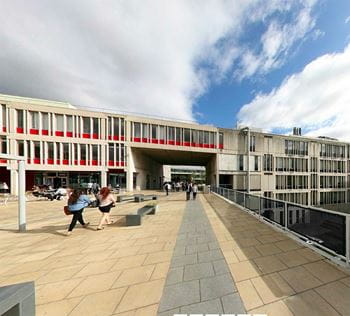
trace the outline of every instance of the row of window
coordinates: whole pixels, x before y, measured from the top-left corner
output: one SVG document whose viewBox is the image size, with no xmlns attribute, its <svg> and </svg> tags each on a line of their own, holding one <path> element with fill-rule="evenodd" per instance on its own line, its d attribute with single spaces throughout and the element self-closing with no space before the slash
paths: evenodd
<svg viewBox="0 0 350 316">
<path fill-rule="evenodd" d="M 6 110 L 6 106 L 3 104 L 1 104 L 0 107 L 0 131 L 5 132 L 7 131 L 7 122 L 6 115 L 7 117 Z"/>
<path fill-rule="evenodd" d="M 294 193 L 277 193 L 276 195 L 276 199 L 277 199 L 293 203 L 301 204 L 306 205 L 308 204 L 308 192 L 296 193 L 292 192 Z M 289 213 L 291 213 L 290 211 Z"/>
<path fill-rule="evenodd" d="M 300 158 L 293 158 L 287 157 L 289 158 L 281 157 L 276 157 L 276 171 L 295 172 L 308 172 L 308 159 Z"/>
<path fill-rule="evenodd" d="M 182 146 L 187 146 L 209 148 L 223 148 L 223 133 L 219 133 L 219 140 L 217 145 L 216 134 L 215 132 L 199 130 L 195 130 L 187 128 L 175 127 L 160 125 L 136 122 L 131 122 L 131 141 L 158 144 L 162 144 Z"/>
<path fill-rule="evenodd" d="M 346 180 L 345 176 L 321 176 L 320 179 L 320 188 L 345 188 L 346 186 Z"/>
<path fill-rule="evenodd" d="M 320 192 L 320 203 L 321 205 L 326 204 L 330 204 L 345 203 L 345 191 L 335 191 L 330 192 Z"/>
<path fill-rule="evenodd" d="M 291 175 L 277 175 L 276 178 L 276 188 L 277 190 L 290 189 L 308 189 L 308 176 L 298 175 L 299 176 Z"/>
<path fill-rule="evenodd" d="M 337 158 L 344 158 L 345 156 L 345 146 L 341 145 L 325 144 L 321 144 L 320 152 L 320 156 L 322 157 Z"/>
<path fill-rule="evenodd" d="M 285 154 L 290 155 L 308 155 L 308 144 L 307 142 L 291 140 L 285 140 Z"/>
<path fill-rule="evenodd" d="M 345 173 L 345 161 L 341 161 L 335 160 L 337 161 L 331 160 L 322 160 L 321 158 L 320 163 L 320 172 L 322 172 L 327 173 L 325 172 L 332 173 Z"/>
<path fill-rule="evenodd" d="M 102 150 L 104 150 L 104 146 L 93 144 L 62 143 L 56 142 L 30 141 L 18 140 L 17 143 L 17 155 L 26 157 L 27 163 L 32 164 L 64 165 L 84 165 L 98 166 L 102 165 Z M 124 144 L 114 143 L 109 145 L 106 151 L 106 161 L 108 166 L 126 166 L 126 161 L 125 148 Z M 0 149 L 4 150 L 6 142 L 4 143 L 2 138 L 0 138 Z M 4 159 L 2 163 L 7 162 Z"/>
</svg>

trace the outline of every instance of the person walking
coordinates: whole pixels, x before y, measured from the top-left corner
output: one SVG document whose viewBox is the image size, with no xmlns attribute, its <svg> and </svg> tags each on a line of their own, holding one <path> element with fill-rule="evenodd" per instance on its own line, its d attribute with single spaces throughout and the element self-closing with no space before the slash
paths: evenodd
<svg viewBox="0 0 350 316">
<path fill-rule="evenodd" d="M 89 222 L 85 223 L 82 214 L 84 210 L 84 208 L 90 204 L 91 203 L 90 199 L 79 190 L 75 189 L 71 194 L 68 200 L 68 208 L 69 210 L 73 215 L 71 223 L 69 227 L 66 235 L 69 236 L 74 228 L 76 224 L 77 220 L 85 229 L 89 224 Z"/>
<path fill-rule="evenodd" d="M 166 195 L 168 196 L 169 194 L 169 190 L 170 184 L 168 183 L 165 184 Z"/>
<path fill-rule="evenodd" d="M 192 183 L 188 183 L 186 189 L 186 200 L 190 200 L 192 189 Z"/>
<path fill-rule="evenodd" d="M 196 183 L 195 182 L 192 189 L 193 193 L 193 200 L 197 199 L 196 198 L 197 193 L 198 191 L 198 187 Z"/>
<path fill-rule="evenodd" d="M 110 210 L 114 205 L 116 201 L 109 188 L 108 187 L 104 187 L 100 190 L 100 194 L 98 195 L 99 205 L 99 209 L 102 213 L 102 217 L 99 224 L 97 228 L 97 230 L 101 230 L 104 228 L 103 225 L 104 223 L 108 224 L 106 225 L 114 223 L 110 220 L 109 214 Z"/>
</svg>

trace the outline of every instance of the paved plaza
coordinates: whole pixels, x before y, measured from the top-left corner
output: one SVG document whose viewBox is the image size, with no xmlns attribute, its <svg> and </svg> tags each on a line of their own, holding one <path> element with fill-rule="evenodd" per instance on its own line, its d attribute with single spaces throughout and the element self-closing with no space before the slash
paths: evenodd
<svg viewBox="0 0 350 316">
<path fill-rule="evenodd" d="M 241 313 L 279 315 L 350 315 L 350 273 L 332 264 L 316 253 L 298 243 L 213 194 L 199 195 L 197 201 L 185 202 L 185 193 L 173 193 L 166 197 L 164 193 L 156 192 L 161 195 L 159 202 L 159 211 L 154 215 L 147 215 L 141 227 L 125 227 L 125 215 L 149 202 L 119 204 L 111 212 L 114 223 L 101 231 L 95 231 L 101 214 L 95 209 L 86 209 L 83 217 L 92 224 L 85 229 L 78 224 L 70 237 L 64 235 L 71 218 L 63 214 L 64 201 L 32 201 L 27 203 L 27 233 L 17 233 L 17 205 L 14 201 L 0 208 L 0 286 L 28 281 L 35 281 L 37 315 L 118 315 L 122 316 L 161 315 L 172 315 L 176 313 Z"/>
</svg>

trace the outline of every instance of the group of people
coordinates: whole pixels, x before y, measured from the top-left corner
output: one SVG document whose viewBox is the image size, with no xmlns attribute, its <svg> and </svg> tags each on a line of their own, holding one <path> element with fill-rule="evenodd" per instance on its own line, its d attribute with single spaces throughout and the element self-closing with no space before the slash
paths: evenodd
<svg viewBox="0 0 350 316">
<path fill-rule="evenodd" d="M 82 190 L 74 189 L 70 194 L 68 200 L 68 208 L 73 216 L 66 235 L 69 236 L 78 222 L 85 228 L 89 226 L 90 222 L 85 222 L 83 218 L 83 212 L 85 207 L 89 206 L 92 202 L 87 195 L 83 194 Z M 104 224 L 108 225 L 114 223 L 110 219 L 109 213 L 111 209 L 115 204 L 116 201 L 109 188 L 103 187 L 97 196 L 98 200 L 98 207 L 102 215 L 98 226 L 95 230 L 101 230 L 104 228 Z"/>
<path fill-rule="evenodd" d="M 191 193 L 194 200 L 196 199 L 196 196 L 198 192 L 198 185 L 195 183 L 190 182 L 186 182 L 183 186 L 183 191 L 186 191 L 186 200 L 190 200 L 191 198 Z M 169 195 L 169 193 L 172 189 L 172 186 L 169 182 L 164 184 L 164 188 L 166 192 L 166 195 Z M 176 190 L 177 192 L 180 190 Z M 176 189 L 176 186 L 175 187 Z"/>
</svg>

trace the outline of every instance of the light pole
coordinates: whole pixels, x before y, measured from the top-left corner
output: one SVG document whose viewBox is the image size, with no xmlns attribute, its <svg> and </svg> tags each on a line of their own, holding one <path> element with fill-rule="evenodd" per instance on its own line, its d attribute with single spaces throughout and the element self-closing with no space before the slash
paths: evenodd
<svg viewBox="0 0 350 316">
<path fill-rule="evenodd" d="M 247 149 L 246 147 L 247 153 L 247 188 L 247 192 L 249 195 L 250 191 L 250 131 L 249 127 L 245 127 L 240 129 L 241 132 L 244 132 L 245 135 L 247 135 Z"/>
</svg>

